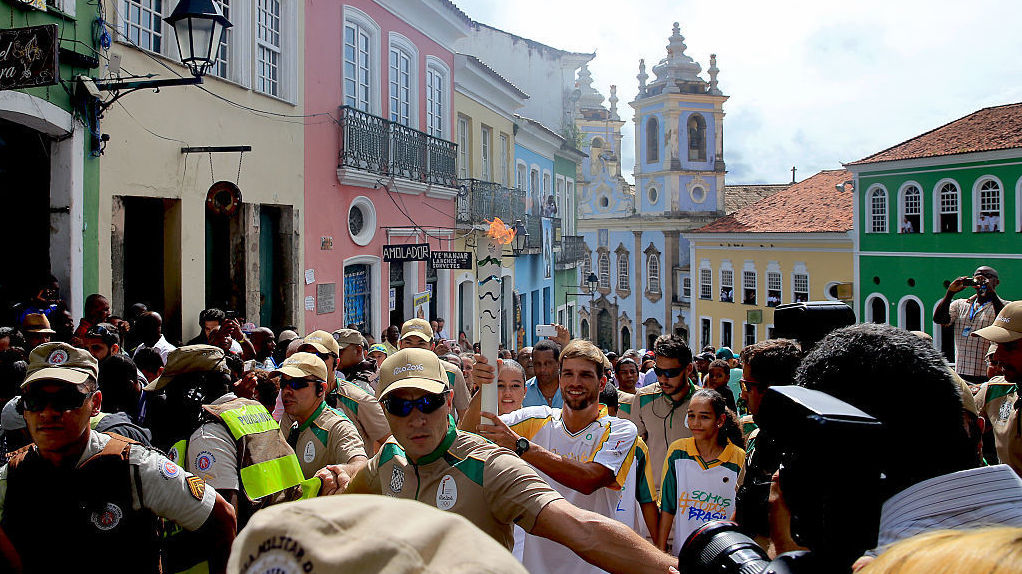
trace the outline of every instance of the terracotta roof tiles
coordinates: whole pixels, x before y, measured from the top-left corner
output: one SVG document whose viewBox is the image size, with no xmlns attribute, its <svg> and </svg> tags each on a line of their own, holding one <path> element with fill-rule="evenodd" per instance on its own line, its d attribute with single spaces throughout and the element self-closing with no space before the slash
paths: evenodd
<svg viewBox="0 0 1022 574">
<path fill-rule="evenodd" d="M 724 200 L 725 214 L 729 215 L 749 205 L 785 189 L 786 189 L 792 184 L 763 184 L 741 185 L 725 185 L 724 192 Z"/>
<path fill-rule="evenodd" d="M 835 187 L 853 179 L 852 173 L 843 170 L 825 170 L 751 204 L 731 214 L 691 232 L 698 233 L 748 233 L 847 232 L 853 228 L 853 194 L 850 186 L 845 186 L 845 191 L 838 191 Z"/>
</svg>

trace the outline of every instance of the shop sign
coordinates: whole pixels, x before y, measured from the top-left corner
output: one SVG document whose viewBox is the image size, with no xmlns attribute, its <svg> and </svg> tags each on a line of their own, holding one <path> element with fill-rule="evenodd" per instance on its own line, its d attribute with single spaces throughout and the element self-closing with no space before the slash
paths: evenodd
<svg viewBox="0 0 1022 574">
<path fill-rule="evenodd" d="M 58 61 L 58 29 L 55 23 L 46 25 L 0 30 L 0 90 L 8 90 L 57 84 L 59 78 Z"/>
</svg>

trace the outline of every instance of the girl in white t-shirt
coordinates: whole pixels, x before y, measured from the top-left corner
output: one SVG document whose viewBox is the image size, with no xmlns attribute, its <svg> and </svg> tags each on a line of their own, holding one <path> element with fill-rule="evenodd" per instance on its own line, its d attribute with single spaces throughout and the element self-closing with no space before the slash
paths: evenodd
<svg viewBox="0 0 1022 574">
<path fill-rule="evenodd" d="M 715 390 L 703 389 L 692 395 L 687 414 L 687 425 L 694 436 L 677 440 L 670 445 L 664 465 L 661 486 L 661 512 L 656 540 L 659 547 L 665 551 L 673 533 L 674 552 L 679 550 L 690 533 L 707 522 L 714 520 L 730 519 L 734 514 L 737 479 L 745 460 L 744 441 L 734 412 L 727 409 L 724 398 Z"/>
</svg>

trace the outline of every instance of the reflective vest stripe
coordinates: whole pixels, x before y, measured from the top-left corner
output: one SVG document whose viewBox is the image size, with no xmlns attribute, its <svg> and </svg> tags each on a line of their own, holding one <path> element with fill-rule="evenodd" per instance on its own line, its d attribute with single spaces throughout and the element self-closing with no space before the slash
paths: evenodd
<svg viewBox="0 0 1022 574">
<path fill-rule="evenodd" d="M 254 500 L 286 489 L 302 483 L 304 478 L 296 456 L 289 455 L 241 468 L 240 478 L 248 496 Z"/>
<path fill-rule="evenodd" d="M 182 439 L 172 445 L 171 449 L 167 453 L 170 460 L 179 466 L 185 466 L 183 462 L 186 456 L 187 450 L 187 439 Z"/>
<path fill-rule="evenodd" d="M 210 570 L 208 561 L 204 561 L 197 564 L 187 569 L 174 574 L 209 574 Z"/>
<path fill-rule="evenodd" d="M 222 419 L 228 427 L 235 440 L 239 440 L 244 435 L 254 434 L 279 429 L 279 425 L 262 405 L 245 405 L 238 408 L 227 410 L 220 415 Z"/>
<path fill-rule="evenodd" d="M 321 488 L 322 482 L 319 478 L 314 476 L 313 478 L 306 480 L 302 482 L 302 494 L 301 499 L 308 499 L 317 497 Z"/>
</svg>

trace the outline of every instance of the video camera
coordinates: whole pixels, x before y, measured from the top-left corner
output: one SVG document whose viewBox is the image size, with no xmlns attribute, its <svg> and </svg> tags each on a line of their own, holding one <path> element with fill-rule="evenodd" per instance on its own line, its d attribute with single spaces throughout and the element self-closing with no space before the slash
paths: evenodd
<svg viewBox="0 0 1022 574">
<path fill-rule="evenodd" d="M 881 504 L 881 471 L 873 451 L 880 440 L 882 424 L 866 413 L 825 393 L 797 386 L 778 386 L 767 389 L 757 419 L 762 433 L 771 435 L 780 456 L 780 486 L 791 513 L 791 534 L 795 542 L 811 551 L 787 553 L 770 562 L 765 551 L 741 531 L 735 523 L 723 521 L 710 522 L 690 535 L 679 552 L 679 571 L 689 574 L 730 573 L 752 574 L 761 573 L 847 572 L 854 561 L 866 551 L 876 546 Z"/>
<path fill-rule="evenodd" d="M 775 337 L 793 339 L 799 341 L 803 351 L 807 353 L 812 347 L 833 330 L 855 324 L 856 320 L 853 309 L 848 305 L 839 301 L 814 301 L 779 305 L 774 311 Z"/>
</svg>

